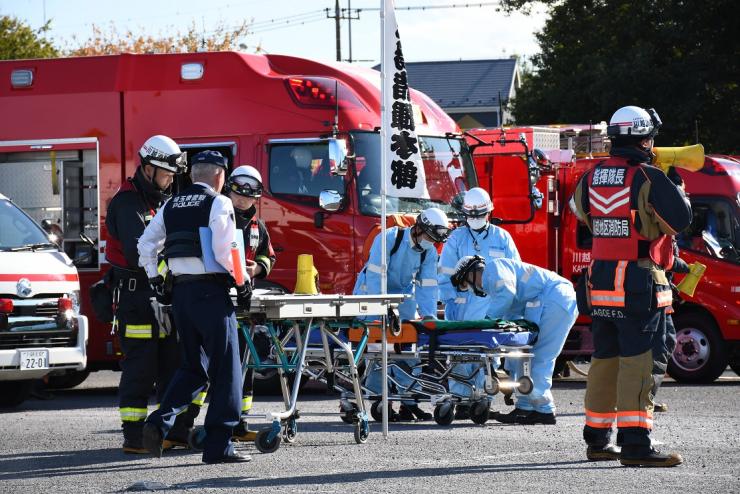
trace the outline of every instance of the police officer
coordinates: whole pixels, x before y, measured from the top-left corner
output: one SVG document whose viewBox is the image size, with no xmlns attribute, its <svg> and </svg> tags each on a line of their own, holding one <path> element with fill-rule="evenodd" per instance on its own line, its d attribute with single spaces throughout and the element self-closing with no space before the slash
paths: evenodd
<svg viewBox="0 0 740 494">
<path fill-rule="evenodd" d="M 263 187 L 261 174 L 253 166 L 246 165 L 236 168 L 231 174 L 226 185 L 226 191 L 232 201 L 236 214 L 236 226 L 238 231 L 242 231 L 245 241 L 245 260 L 247 272 L 251 280 L 262 279 L 267 277 L 275 263 L 276 257 L 271 243 L 269 234 L 264 222 L 256 217 L 256 203 L 262 194 Z M 241 408 L 241 417 L 238 425 L 234 429 L 233 439 L 237 441 L 254 441 L 257 431 L 249 430 L 246 418 L 252 408 L 254 373 L 251 368 L 246 371 L 243 386 L 243 394 Z M 258 348 L 262 346 L 264 350 L 269 350 L 269 343 L 263 335 L 254 334 L 253 337 Z M 246 337 L 239 331 L 239 340 L 242 358 L 247 349 Z M 258 336 L 263 336 L 263 340 L 258 340 Z M 267 345 L 259 345 L 260 341 Z"/>
<path fill-rule="evenodd" d="M 178 358 L 176 336 L 158 325 L 150 301 L 154 294 L 149 285 L 146 273 L 138 265 L 137 241 L 161 204 L 169 195 L 174 175 L 184 170 L 185 156 L 174 141 L 167 136 L 157 135 L 148 139 L 139 151 L 140 163 L 133 177 L 127 178 L 109 203 L 106 219 L 107 234 L 106 257 L 112 268 L 111 274 L 117 295 L 116 321 L 121 347 L 124 357 L 121 363 L 122 370 L 119 388 L 119 408 L 124 434 L 123 451 L 127 453 L 147 453 L 142 444 L 142 430 L 152 387 L 156 385 L 158 403 L 162 397 L 169 381 L 177 368 Z M 177 428 L 171 437 L 179 444 L 187 444 L 187 431 Z"/>
<path fill-rule="evenodd" d="M 493 206 L 490 196 L 483 188 L 475 187 L 465 193 L 461 210 L 465 218 L 466 224 L 454 230 L 445 244 L 440 255 L 438 278 L 440 298 L 445 307 L 445 319 L 453 321 L 476 320 L 486 317 L 488 303 L 485 298 L 477 297 L 471 292 L 459 292 L 452 286 L 450 279 L 459 260 L 464 257 L 478 255 L 486 261 L 497 258 L 506 258 L 520 260 L 520 256 L 511 236 L 507 231 L 490 223 L 489 219 Z M 469 375 L 479 369 L 475 381 L 483 380 L 485 373 L 475 364 L 458 364 L 452 371 L 459 375 Z M 469 388 L 452 379 L 449 381 L 450 391 L 460 394 L 468 393 Z M 455 419 L 464 419 L 469 417 L 468 406 L 458 405 L 455 412 Z"/>
<path fill-rule="evenodd" d="M 163 438 L 174 424 L 177 414 L 185 410 L 191 401 L 210 383 L 211 400 L 205 420 L 206 437 L 204 441 L 203 462 L 208 463 L 241 462 L 251 458 L 237 454 L 231 441 L 232 431 L 239 421 L 242 380 L 239 356 L 236 319 L 229 291 L 234 279 L 242 277 L 234 270 L 241 270 L 247 283 L 237 287 L 238 303 L 247 307 L 251 295 L 249 279 L 241 266 L 234 266 L 230 249 L 236 233 L 233 207 L 230 200 L 218 193 L 223 187 L 228 166 L 227 161 L 219 152 L 203 151 L 193 157 L 191 176 L 193 184 L 165 204 L 146 229 L 138 244 L 141 265 L 145 267 L 150 282 L 160 296 L 165 292 L 162 279 L 157 272 L 157 257 L 162 251 L 173 279 L 172 299 L 175 321 L 184 348 L 182 364 L 170 384 L 159 408 L 148 416 L 143 432 L 143 444 L 153 456 L 161 456 Z"/>
<path fill-rule="evenodd" d="M 386 230 L 387 293 L 400 293 L 412 296 L 399 305 L 399 314 L 402 320 L 417 319 L 417 314 L 423 318 L 436 318 L 438 294 L 437 273 L 438 254 L 434 242 L 445 242 L 450 234 L 447 215 L 439 208 L 427 208 L 418 215 L 414 226 L 407 228 L 392 227 Z M 358 275 L 353 294 L 381 294 L 381 276 L 382 254 L 381 238 L 379 234 L 374 240 L 366 265 Z M 431 420 L 431 414 L 424 412 L 412 400 L 402 403 L 399 415 L 388 413 L 392 420 L 413 420 L 415 415 L 419 420 Z M 381 385 L 381 377 L 380 368 L 370 371 L 365 385 L 370 389 L 379 390 Z"/>
<path fill-rule="evenodd" d="M 692 218 L 690 205 L 683 192 L 658 169 L 651 166 L 653 139 L 662 123 L 656 112 L 629 105 L 616 111 L 607 129 L 612 145 L 609 158 L 600 163 L 582 177 L 571 200 L 571 206 L 581 221 L 585 222 L 593 234 L 592 260 L 587 279 L 579 283 L 579 307 L 591 311 L 594 347 L 585 400 L 586 422 L 583 433 L 587 446 L 587 459 L 594 461 L 619 459 L 623 465 L 669 467 L 683 463 L 679 454 L 661 454 L 652 447 L 650 436 L 653 423 L 653 350 L 656 338 L 663 339 L 665 334 L 665 309 L 672 303 L 672 294 L 665 272 L 672 262 L 672 236 L 686 228 Z M 617 446 L 610 444 L 611 431 L 615 421 L 618 429 Z"/>
<path fill-rule="evenodd" d="M 518 395 L 515 409 L 508 414 L 494 413 L 493 418 L 499 422 L 515 424 L 545 424 L 552 425 L 556 423 L 554 399 L 551 392 L 553 371 L 556 359 L 561 351 L 570 329 L 578 316 L 575 293 L 570 282 L 553 272 L 518 260 L 499 258 L 486 261 L 481 256 L 466 256 L 460 260 L 451 279 L 452 285 L 459 291 L 469 291 L 487 303 L 487 316 L 491 318 L 518 319 L 523 318 L 537 324 L 540 330 L 533 348 L 532 373 L 533 389 L 529 395 Z"/>
</svg>

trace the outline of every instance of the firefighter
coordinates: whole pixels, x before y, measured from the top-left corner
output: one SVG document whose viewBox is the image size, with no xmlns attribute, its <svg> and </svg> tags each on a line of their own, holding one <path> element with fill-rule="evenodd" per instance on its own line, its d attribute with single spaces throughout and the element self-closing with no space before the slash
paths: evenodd
<svg viewBox="0 0 740 494">
<path fill-rule="evenodd" d="M 552 425 L 556 423 L 555 406 L 551 390 L 555 361 L 562 349 L 569 331 L 577 317 L 576 299 L 572 284 L 552 271 L 517 260 L 498 258 L 486 262 L 481 256 L 466 256 L 459 261 L 451 278 L 451 284 L 457 291 L 469 291 L 486 302 L 488 318 L 525 319 L 538 325 L 540 331 L 534 344 L 531 376 L 534 386 L 530 394 L 526 395 L 517 394 L 516 408 L 508 414 L 495 412 L 492 417 L 499 422 L 514 424 L 541 424 Z"/>
<path fill-rule="evenodd" d="M 203 151 L 193 157 L 191 175 L 193 184 L 167 202 L 157 214 L 142 235 L 138 244 L 140 262 L 145 268 L 150 282 L 158 296 L 168 295 L 163 281 L 157 270 L 157 259 L 161 252 L 167 261 L 173 286 L 171 295 L 175 321 L 183 346 L 182 363 L 170 384 L 159 408 L 149 415 L 143 430 L 143 445 L 154 457 L 161 457 L 164 438 L 175 422 L 177 414 L 183 412 L 209 382 L 211 399 L 205 419 L 205 435 L 202 461 L 206 463 L 229 463 L 249 461 L 250 457 L 237 454 L 231 441 L 233 428 L 239 423 L 242 381 L 235 312 L 229 292 L 236 279 L 244 278 L 244 283 L 237 286 L 237 304 L 248 308 L 251 295 L 251 283 L 243 267 L 233 261 L 231 250 L 236 234 L 234 212 L 231 201 L 217 192 L 222 190 L 228 165 L 226 158 L 216 151 Z"/>
<path fill-rule="evenodd" d="M 157 135 L 148 139 L 139 151 L 140 164 L 132 177 L 127 178 L 109 203 L 106 220 L 108 235 L 106 247 L 106 258 L 112 267 L 112 279 L 118 299 L 115 323 L 124 357 L 121 363 L 122 372 L 119 387 L 119 408 L 124 436 L 123 449 L 124 453 L 147 453 L 142 444 L 142 429 L 147 413 L 148 398 L 155 384 L 158 404 L 178 364 L 177 340 L 175 334 L 167 334 L 166 329 L 157 323 L 150 299 L 154 294 L 149 285 L 146 273 L 138 265 L 137 241 L 161 204 L 169 195 L 174 175 L 182 172 L 185 166 L 185 156 L 174 141 L 167 136 Z M 177 427 L 170 438 L 179 444 L 187 444 L 187 431 Z"/>
<path fill-rule="evenodd" d="M 408 294 L 412 296 L 399 305 L 399 313 L 402 320 L 417 319 L 417 314 L 425 319 L 436 318 L 438 294 L 437 273 L 438 254 L 434 242 L 445 242 L 450 234 L 447 215 L 439 208 L 427 208 L 418 215 L 414 226 L 407 228 L 392 227 L 386 230 L 387 293 Z M 367 263 L 357 278 L 353 294 L 381 294 L 381 238 L 379 234 L 373 242 Z M 414 420 L 414 416 L 420 420 L 431 420 L 432 415 L 421 410 L 415 402 L 407 401 L 402 404 L 398 415 L 389 409 L 390 420 Z M 373 369 L 368 375 L 366 385 L 370 389 L 379 390 L 381 386 L 381 374 L 379 369 Z M 416 361 L 404 361 L 406 366 L 412 367 Z"/>
<path fill-rule="evenodd" d="M 493 206 L 490 196 L 483 188 L 475 187 L 465 193 L 461 210 L 465 218 L 466 224 L 454 230 L 445 244 L 441 252 L 438 270 L 438 278 L 440 298 L 445 308 L 445 319 L 453 321 L 475 320 L 485 318 L 488 304 L 485 298 L 477 297 L 471 292 L 458 292 L 450 282 L 450 276 L 454 274 L 457 263 L 462 257 L 479 255 L 486 261 L 497 258 L 521 259 L 519 253 L 510 234 L 505 230 L 490 223 L 489 219 Z M 469 382 L 480 389 L 486 373 L 475 364 L 457 364 L 453 371 L 459 375 L 470 375 L 478 369 L 478 374 Z M 459 394 L 465 394 L 469 392 L 467 387 L 455 380 L 449 380 L 450 391 Z M 469 419 L 469 406 L 458 405 L 455 411 L 455 419 Z"/>
<path fill-rule="evenodd" d="M 672 236 L 686 228 L 692 218 L 690 205 L 683 192 L 657 168 L 651 166 L 653 141 L 661 122 L 656 112 L 633 106 L 618 109 L 611 118 L 607 131 L 612 144 L 609 157 L 583 175 L 570 202 L 578 218 L 585 223 L 593 234 L 592 261 L 584 279 L 579 282 L 579 307 L 590 312 L 593 319 L 592 330 L 595 348 L 589 373 L 585 401 L 586 422 L 583 433 L 587 446 L 587 458 L 592 461 L 619 460 L 622 465 L 668 467 L 682 463 L 682 457 L 676 453 L 663 454 L 652 448 L 650 434 L 653 423 L 653 346 L 665 335 L 666 309 L 672 303 L 672 292 L 664 270 L 672 264 Z M 611 443 L 611 431 L 615 422 L 618 429 L 616 446 Z"/>
<path fill-rule="evenodd" d="M 263 188 L 261 175 L 254 167 L 246 165 L 237 168 L 232 172 L 226 184 L 226 189 L 235 209 L 237 230 L 242 230 L 245 240 L 246 270 L 251 280 L 262 279 L 268 276 L 276 261 L 276 257 L 270 241 L 270 237 L 264 222 L 256 217 L 256 202 L 261 197 Z M 234 429 L 233 440 L 238 441 L 253 441 L 256 436 L 256 431 L 249 430 L 246 418 L 252 407 L 254 374 L 251 368 L 246 371 L 243 386 L 243 392 L 240 421 Z M 247 347 L 247 343 L 243 333 L 238 331 L 243 360 Z M 264 334 L 254 334 L 255 339 Z"/>
</svg>

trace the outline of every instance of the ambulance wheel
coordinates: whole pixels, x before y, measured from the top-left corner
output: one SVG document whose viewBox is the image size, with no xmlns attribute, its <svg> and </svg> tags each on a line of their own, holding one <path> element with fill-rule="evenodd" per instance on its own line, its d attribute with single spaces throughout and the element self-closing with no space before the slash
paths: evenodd
<svg viewBox="0 0 740 494">
<path fill-rule="evenodd" d="M 258 431 L 255 441 L 255 445 L 258 450 L 262 453 L 272 453 L 278 450 L 280 446 L 281 440 L 281 436 L 278 434 L 270 441 L 269 436 L 272 430 L 271 428 L 266 428 Z"/>
<path fill-rule="evenodd" d="M 73 371 L 67 371 L 60 375 L 49 376 L 48 380 L 47 387 L 51 389 L 65 389 L 74 388 L 86 380 L 90 373 L 90 370 L 78 371 L 71 370 Z"/>
<path fill-rule="evenodd" d="M 206 434 L 205 428 L 202 426 L 194 426 L 190 431 L 188 435 L 188 442 L 190 449 L 196 452 L 201 452 L 203 451 Z"/>
<path fill-rule="evenodd" d="M 283 438 L 287 443 L 291 443 L 295 442 L 298 430 L 297 425 L 295 418 L 291 417 L 288 421 L 284 429 Z"/>
<path fill-rule="evenodd" d="M 528 394 L 532 392 L 533 388 L 533 383 L 532 379 L 528 376 L 523 376 L 518 379 L 518 386 L 517 391 L 522 394 Z"/>
<path fill-rule="evenodd" d="M 373 402 L 370 409 L 370 413 L 373 419 L 377 422 L 382 422 L 382 401 L 377 401 Z"/>
<path fill-rule="evenodd" d="M 354 437 L 357 444 L 363 444 L 367 441 L 369 434 L 369 424 L 365 421 L 359 421 L 355 424 L 354 431 Z"/>
<path fill-rule="evenodd" d="M 470 410 L 470 418 L 472 422 L 479 425 L 483 425 L 488 421 L 490 409 L 487 400 L 482 400 L 473 404 Z"/>
<path fill-rule="evenodd" d="M 340 405 L 340 417 L 343 422 L 347 424 L 352 424 L 354 421 L 354 417 L 359 410 L 358 404 L 351 402 L 351 410 L 347 410 Z"/>
<path fill-rule="evenodd" d="M 30 397 L 35 381 L 33 380 L 22 380 L 18 381 L 0 381 L 0 408 L 11 408 L 16 407 Z"/>
<path fill-rule="evenodd" d="M 444 402 L 436 406 L 433 414 L 435 422 L 439 425 L 445 426 L 449 425 L 453 422 L 454 418 L 454 405 L 448 402 Z"/>
</svg>

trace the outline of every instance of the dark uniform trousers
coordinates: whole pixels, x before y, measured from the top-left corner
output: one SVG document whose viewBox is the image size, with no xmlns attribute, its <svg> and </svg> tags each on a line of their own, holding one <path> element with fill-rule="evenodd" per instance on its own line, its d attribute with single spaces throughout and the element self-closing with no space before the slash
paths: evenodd
<svg viewBox="0 0 740 494">
<path fill-rule="evenodd" d="M 204 422 L 206 433 L 203 455 L 204 461 L 219 459 L 228 454 L 232 431 L 239 421 L 241 405 L 239 398 L 241 394 L 242 380 L 235 313 L 226 285 L 217 281 L 203 280 L 178 283 L 176 277 L 173 292 L 173 305 L 175 322 L 180 336 L 183 350 L 182 362 L 165 394 L 159 409 L 152 413 L 146 421 L 156 424 L 165 436 L 175 422 L 176 416 L 186 410 L 191 402 L 203 391 L 209 382 L 210 403 Z"/>
<path fill-rule="evenodd" d="M 594 347 L 586 395 L 586 425 L 583 432 L 585 441 L 592 446 L 601 447 L 609 444 L 614 421 L 618 426 L 617 445 L 649 449 L 651 442 L 649 435 L 652 428 L 653 396 L 653 353 L 655 348 L 665 347 L 666 321 L 665 309 L 657 309 L 644 317 L 609 320 L 594 318 L 592 325 Z"/>
<path fill-rule="evenodd" d="M 655 385 L 653 389 L 653 398 L 662 384 L 666 373 L 669 361 L 676 346 L 677 340 L 676 328 L 673 322 L 672 314 L 666 311 L 665 320 L 664 333 L 663 337 L 658 337 L 654 338 L 653 357 L 654 361 L 653 370 Z"/>
<path fill-rule="evenodd" d="M 154 386 L 156 393 L 156 399 L 159 404 L 176 370 L 179 359 L 177 339 L 174 333 L 167 335 L 161 333 L 150 304 L 149 297 L 154 296 L 146 280 L 122 277 L 117 315 L 119 340 L 124 356 L 120 364 L 122 369 L 119 391 L 119 409 L 124 431 L 124 436 L 135 443 L 141 441 L 141 433 L 146 416 L 149 397 Z"/>
</svg>

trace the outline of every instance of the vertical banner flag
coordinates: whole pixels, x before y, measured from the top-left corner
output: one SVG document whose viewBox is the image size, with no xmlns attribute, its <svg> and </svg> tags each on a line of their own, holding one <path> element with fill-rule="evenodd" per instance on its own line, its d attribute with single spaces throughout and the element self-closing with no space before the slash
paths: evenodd
<svg viewBox="0 0 740 494">
<path fill-rule="evenodd" d="M 385 20 L 382 34 L 384 43 L 381 64 L 383 92 L 383 104 L 382 125 L 386 138 L 383 145 L 389 148 L 382 166 L 387 169 L 385 175 L 386 192 L 388 196 L 411 198 L 428 198 L 429 194 L 427 189 L 424 169 L 419 150 L 419 144 L 415 130 L 414 116 L 407 75 L 395 13 L 393 0 L 384 0 Z"/>
</svg>

